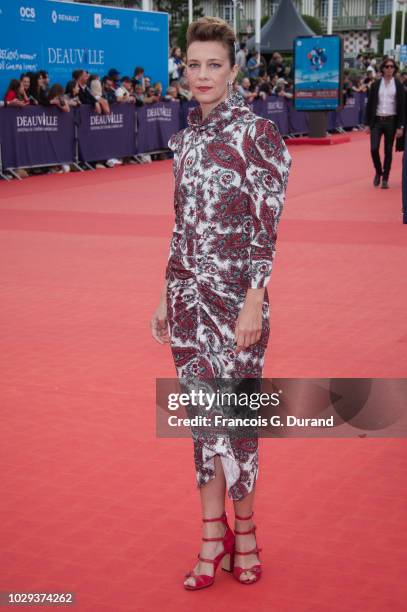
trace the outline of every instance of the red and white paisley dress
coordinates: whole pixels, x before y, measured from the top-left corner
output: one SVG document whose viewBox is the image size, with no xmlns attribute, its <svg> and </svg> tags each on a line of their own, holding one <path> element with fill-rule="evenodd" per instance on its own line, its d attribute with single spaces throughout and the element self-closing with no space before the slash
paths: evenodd
<svg viewBox="0 0 407 612">
<path fill-rule="evenodd" d="M 203 121 L 200 104 L 193 108 L 188 117 L 188 126 L 172 136 L 167 144 L 174 153 L 173 170 L 175 181 L 174 201 L 175 221 L 166 271 L 167 287 L 167 312 L 172 353 L 178 377 L 183 379 L 240 378 L 261 377 L 265 352 L 269 337 L 269 300 L 266 288 L 262 307 L 263 321 L 261 338 L 256 344 L 235 354 L 235 325 L 248 288 L 265 287 L 270 279 L 276 246 L 277 227 L 283 207 L 290 166 L 291 158 L 276 126 L 272 121 L 255 115 L 237 91 L 210 111 Z M 210 439 L 193 434 L 195 467 L 198 488 L 215 476 L 213 457 L 220 455 L 227 483 L 229 497 L 238 501 L 251 492 L 258 475 L 258 438 L 241 439 L 219 434 Z"/>
</svg>

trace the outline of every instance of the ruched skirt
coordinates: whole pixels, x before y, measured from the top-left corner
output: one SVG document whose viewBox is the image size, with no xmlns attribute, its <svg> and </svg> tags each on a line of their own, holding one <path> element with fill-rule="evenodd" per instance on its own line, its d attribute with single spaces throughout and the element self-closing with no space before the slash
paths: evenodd
<svg viewBox="0 0 407 612">
<path fill-rule="evenodd" d="M 239 285 L 225 283 L 213 278 L 199 278 L 193 275 L 187 278 L 179 278 L 171 273 L 167 286 L 167 313 L 170 335 L 170 344 L 177 375 L 181 380 L 212 379 L 217 378 L 238 380 L 252 378 L 261 379 L 265 353 L 269 338 L 269 298 L 266 288 L 262 307 L 262 334 L 257 343 L 236 353 L 235 328 L 238 316 L 244 302 L 247 290 Z M 192 431 L 197 486 L 200 487 L 210 481 L 215 475 L 214 457 L 219 454 L 225 476 L 228 494 L 232 500 L 241 500 L 252 491 L 258 476 L 259 465 L 257 436 L 247 437 L 239 437 L 228 435 L 227 431 L 215 436 L 200 435 L 199 431 Z"/>
</svg>

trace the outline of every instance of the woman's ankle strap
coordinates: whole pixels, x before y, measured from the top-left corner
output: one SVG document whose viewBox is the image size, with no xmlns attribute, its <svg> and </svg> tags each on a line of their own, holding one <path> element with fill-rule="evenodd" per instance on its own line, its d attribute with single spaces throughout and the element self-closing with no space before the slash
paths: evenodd
<svg viewBox="0 0 407 612">
<path fill-rule="evenodd" d="M 225 519 L 226 517 L 226 512 L 224 511 L 222 515 L 220 517 L 212 518 L 202 518 L 202 521 L 205 522 L 220 521 Z"/>
<path fill-rule="evenodd" d="M 235 514 L 235 518 L 239 520 L 247 520 L 251 519 L 254 513 L 253 511 L 250 516 L 244 517 L 239 516 Z"/>
</svg>

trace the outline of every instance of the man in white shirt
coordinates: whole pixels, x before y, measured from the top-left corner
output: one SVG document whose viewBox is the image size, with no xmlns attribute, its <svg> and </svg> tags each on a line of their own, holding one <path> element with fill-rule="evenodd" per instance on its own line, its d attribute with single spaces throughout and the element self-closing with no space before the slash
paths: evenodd
<svg viewBox="0 0 407 612">
<path fill-rule="evenodd" d="M 373 83 L 369 91 L 364 123 L 370 131 L 371 155 L 375 169 L 374 185 L 379 186 L 381 180 L 383 189 L 387 189 L 392 160 L 392 154 L 394 138 L 398 138 L 403 134 L 405 114 L 404 88 L 400 81 L 395 78 L 397 71 L 397 65 L 392 58 L 386 57 L 380 66 L 382 77 Z M 379 150 L 382 135 L 384 135 L 384 161 L 382 166 Z"/>
<path fill-rule="evenodd" d="M 247 50 L 246 43 L 241 43 L 238 51 L 236 54 L 236 62 L 239 66 L 240 71 L 244 74 L 246 74 L 247 70 L 246 71 L 247 59 Z"/>
</svg>

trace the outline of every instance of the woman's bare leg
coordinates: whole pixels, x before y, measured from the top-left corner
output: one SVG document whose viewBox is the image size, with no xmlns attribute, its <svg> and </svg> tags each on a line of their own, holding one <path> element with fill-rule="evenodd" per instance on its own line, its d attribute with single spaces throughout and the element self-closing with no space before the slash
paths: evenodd
<svg viewBox="0 0 407 612">
<path fill-rule="evenodd" d="M 234 505 L 235 515 L 243 517 L 251 516 L 253 509 L 255 494 L 255 485 L 251 492 L 241 500 L 235 500 Z M 256 545 L 255 533 L 244 535 L 235 535 L 235 546 L 238 551 L 245 552 L 254 549 Z M 256 553 L 249 555 L 235 555 L 235 561 L 236 565 L 243 568 L 252 566 L 260 562 Z M 235 518 L 235 530 L 243 532 L 249 531 L 253 526 L 253 519 L 246 520 L 242 521 Z M 256 577 L 254 572 L 246 571 L 241 573 L 240 580 L 243 581 L 254 580 Z"/>
<path fill-rule="evenodd" d="M 221 461 L 219 455 L 215 455 L 214 459 L 215 465 L 215 477 L 200 488 L 201 505 L 203 518 L 211 518 L 220 517 L 224 511 L 225 505 L 226 482 Z M 203 523 L 203 529 L 202 533 L 203 537 L 220 537 L 224 535 L 225 531 L 225 525 L 220 520 L 211 522 Z M 221 541 L 213 542 L 201 542 L 200 556 L 211 559 L 216 557 L 223 549 L 223 544 Z M 213 572 L 214 564 L 199 561 L 194 568 L 195 574 L 204 574 L 213 576 Z M 184 581 L 184 584 L 195 586 L 195 578 L 190 577 Z"/>
</svg>

